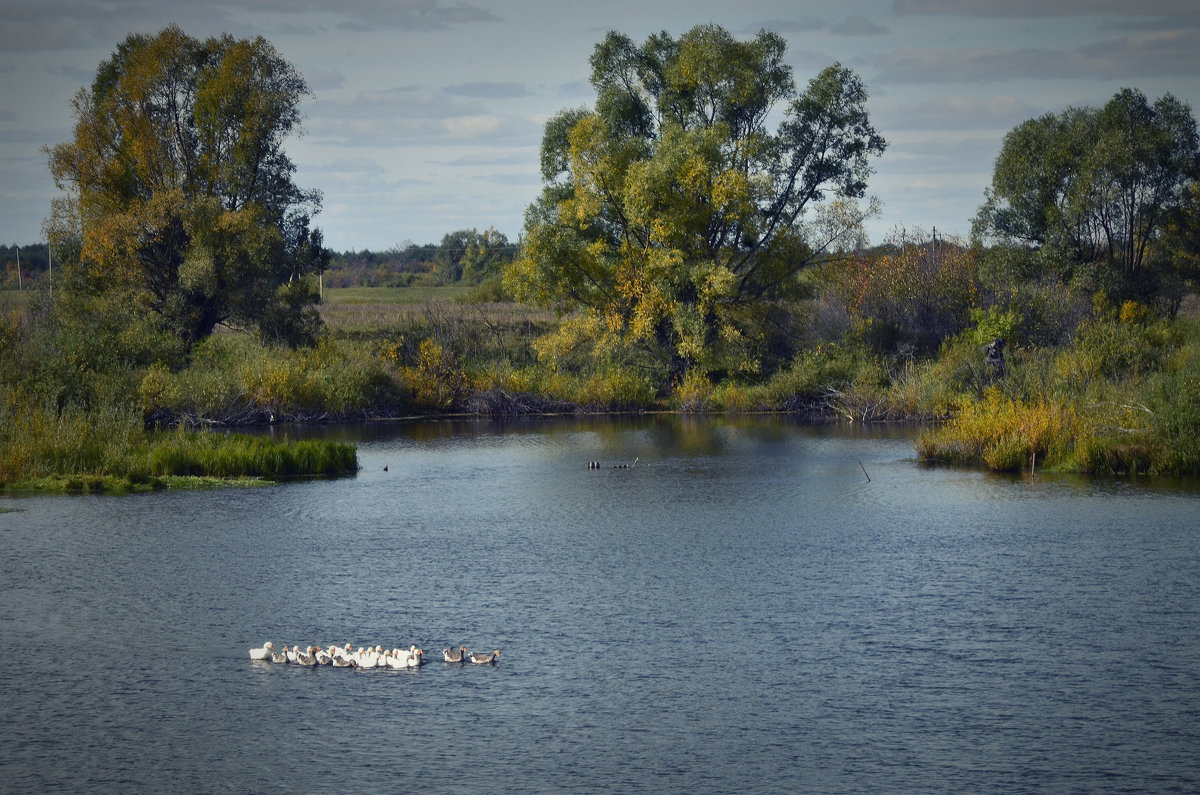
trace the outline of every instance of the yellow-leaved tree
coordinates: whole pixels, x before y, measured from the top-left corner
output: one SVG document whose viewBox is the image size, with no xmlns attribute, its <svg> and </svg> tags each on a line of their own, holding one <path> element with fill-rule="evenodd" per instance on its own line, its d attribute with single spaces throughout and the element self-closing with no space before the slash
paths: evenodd
<svg viewBox="0 0 1200 795">
<path fill-rule="evenodd" d="M 799 285 L 796 274 L 860 234 L 865 214 L 855 200 L 865 195 L 870 159 L 883 153 L 886 142 L 869 123 L 864 85 L 852 71 L 836 63 L 822 71 L 797 95 L 782 36 L 765 31 L 745 42 L 712 24 L 695 27 L 677 40 L 663 31 L 639 45 L 615 31 L 597 45 L 591 59 L 595 106 L 562 111 L 546 123 L 541 154 L 543 194 L 528 210 L 522 254 L 506 272 L 506 283 L 517 296 L 569 313 L 561 329 L 538 346 L 543 357 L 562 367 L 575 362 L 625 364 L 648 370 L 660 382 L 678 382 L 688 371 L 718 376 L 759 372 L 790 354 L 786 315 Z"/>
</svg>

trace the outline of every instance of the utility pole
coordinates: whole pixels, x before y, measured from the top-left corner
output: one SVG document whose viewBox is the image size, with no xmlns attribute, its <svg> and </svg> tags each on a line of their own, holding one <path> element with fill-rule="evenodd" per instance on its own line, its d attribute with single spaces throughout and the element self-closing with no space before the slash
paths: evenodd
<svg viewBox="0 0 1200 795">
<path fill-rule="evenodd" d="M 18 275 L 19 291 L 23 289 L 20 260 L 19 255 L 19 246 L 16 246 L 16 260 Z"/>
</svg>

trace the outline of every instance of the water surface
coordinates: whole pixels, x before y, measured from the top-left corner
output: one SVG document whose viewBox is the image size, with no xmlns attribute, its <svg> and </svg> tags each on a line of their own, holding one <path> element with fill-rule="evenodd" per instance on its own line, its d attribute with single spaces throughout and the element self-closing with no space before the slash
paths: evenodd
<svg viewBox="0 0 1200 795">
<path fill-rule="evenodd" d="M 357 442 L 362 469 L 356 477 L 248 490 L 6 499 L 0 519 L 0 632 L 11 652 L 0 674 L 8 718 L 0 755 L 0 780 L 8 790 L 121 791 L 162 789 L 242 792 L 332 784 L 347 790 L 658 791 L 964 792 L 1195 791 L 1200 787 L 1200 490 L 1190 483 L 1002 476 L 918 465 L 907 430 L 799 426 L 777 420 L 639 419 L 508 424 L 448 422 L 324 429 Z M 422 645 L 434 661 L 418 671 L 311 669 L 251 662 L 246 651 L 268 639 L 276 644 Z M 445 665 L 440 648 L 502 649 L 495 667 Z"/>
</svg>

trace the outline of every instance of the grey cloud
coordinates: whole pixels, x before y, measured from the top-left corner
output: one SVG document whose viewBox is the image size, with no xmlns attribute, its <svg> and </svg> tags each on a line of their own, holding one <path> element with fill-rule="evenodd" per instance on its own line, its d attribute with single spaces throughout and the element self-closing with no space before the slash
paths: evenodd
<svg viewBox="0 0 1200 795">
<path fill-rule="evenodd" d="M 380 91 L 361 93 L 351 100 L 321 101 L 314 102 L 310 110 L 312 116 L 335 120 L 343 120 L 356 122 L 365 120 L 389 123 L 398 120 L 428 119 L 439 120 L 464 116 L 482 112 L 479 108 L 451 100 L 441 95 L 421 91 L 411 85 Z"/>
<path fill-rule="evenodd" d="M 483 99 L 510 98 L 529 96 L 531 92 L 520 82 L 496 82 L 480 81 L 445 87 L 443 93 L 454 96 Z"/>
<path fill-rule="evenodd" d="M 981 49 L 935 50 L 904 48 L 885 57 L 880 64 L 880 74 L 877 80 L 881 83 L 945 83 L 960 82 L 969 83 L 990 82 L 1016 79 L 1054 77 L 1074 77 L 1086 71 L 1085 59 L 1070 52 L 1026 49 L 1016 50 Z"/>
<path fill-rule="evenodd" d="M 1137 34 L 1064 50 L 1053 50 L 1030 48 L 1009 50 L 981 49 L 931 50 L 910 48 L 900 49 L 879 61 L 879 82 L 895 84 L 918 83 L 982 83 L 1021 79 L 1063 79 L 1067 78 L 1130 79 L 1157 76 L 1193 76 L 1196 72 L 1196 52 L 1200 50 L 1200 29 L 1188 29 L 1167 33 Z"/>
<path fill-rule="evenodd" d="M 893 9 L 897 15 L 924 15 L 973 16 L 995 18 L 1039 18 L 1112 15 L 1142 17 L 1195 13 L 1195 0 L 1148 0 L 1132 3 L 1127 0 L 894 0 Z"/>
<path fill-rule="evenodd" d="M 748 26 L 742 29 L 742 33 L 749 35 L 755 34 L 760 30 L 764 29 L 781 34 L 792 34 L 816 32 L 827 29 L 830 25 L 827 20 L 812 16 L 806 16 L 798 19 L 784 19 L 778 18 L 767 20 L 756 26 Z"/>
<path fill-rule="evenodd" d="M 311 90 L 315 92 L 325 90 L 339 89 L 345 85 L 345 77 L 340 71 L 309 68 L 300 68 L 301 73 Z"/>
<path fill-rule="evenodd" d="M 890 31 L 886 26 L 878 24 L 860 15 L 852 15 L 831 27 L 831 32 L 836 35 L 847 36 L 869 36 L 886 34 Z"/>
<path fill-rule="evenodd" d="M 540 177 L 535 161 L 530 164 L 530 168 L 518 173 L 496 173 L 482 175 L 479 180 L 498 185 L 535 188 L 540 185 Z M 531 194 L 537 192 L 532 190 Z"/>
<path fill-rule="evenodd" d="M 970 96 L 943 96 L 933 100 L 915 103 L 910 102 L 889 104 L 871 108 L 873 119 L 883 130 L 985 130 L 1006 129 L 1047 111 L 1008 94 L 982 99 Z"/>
<path fill-rule="evenodd" d="M 800 49 L 788 51 L 788 60 L 797 71 L 797 79 L 799 83 L 803 75 L 810 75 L 838 61 L 837 57 L 829 53 L 813 50 Z"/>
<path fill-rule="evenodd" d="M 536 149 L 532 149 L 528 152 L 511 151 L 505 154 L 487 153 L 478 153 L 460 156 L 452 160 L 447 161 L 446 165 L 457 166 L 484 166 L 525 165 L 532 164 L 536 172 L 537 154 Z"/>
<path fill-rule="evenodd" d="M 341 4 L 339 9 L 348 19 L 338 27 L 353 31 L 368 31 L 383 27 L 416 31 L 444 30 L 462 25 L 483 22 L 500 22 L 500 18 L 487 9 L 466 5 L 449 5 L 433 0 L 351 0 Z M 319 10 L 324 5 L 318 0 L 309 0 L 313 10 Z"/>
<path fill-rule="evenodd" d="M 325 35 L 329 32 L 322 26 L 292 22 L 287 22 L 281 22 L 273 26 L 271 30 L 275 34 L 283 36 L 310 37 L 320 35 Z"/>
<path fill-rule="evenodd" d="M 572 100 L 576 98 L 589 98 L 595 96 L 595 90 L 589 81 L 585 80 L 576 80 L 561 84 L 555 87 L 555 91 L 561 96 Z"/>
<path fill-rule="evenodd" d="M 443 96 L 419 92 L 406 87 L 388 91 L 363 94 L 350 101 L 320 101 L 313 103 L 305 126 L 310 136 L 319 142 L 355 147 L 386 146 L 405 146 L 421 144 L 460 144 L 477 141 L 495 145 L 526 145 L 540 141 L 541 127 L 530 120 L 515 116 L 490 113 L 479 107 L 452 101 Z"/>
<path fill-rule="evenodd" d="M 50 0 L 49 2 L 29 3 L 6 9 L 0 16 L 0 38 L 10 50 L 29 51 L 49 51 L 100 47 L 108 50 L 134 31 L 155 32 L 174 21 L 194 35 L 207 35 L 234 27 L 230 11 L 239 10 L 243 6 L 230 2 L 208 2 L 197 0 L 173 2 L 169 0 L 125 0 L 119 3 L 106 0 Z M 130 20 L 135 20 L 133 31 Z"/>
<path fill-rule="evenodd" d="M 91 84 L 96 74 L 95 70 L 90 70 L 78 67 L 67 65 L 49 67 L 47 70 L 49 74 L 63 77 L 82 86 Z"/>
<path fill-rule="evenodd" d="M 52 144 L 62 141 L 67 140 L 71 133 L 68 128 L 50 130 L 44 129 L 18 129 L 0 130 L 0 144 L 40 145 Z M 38 155 L 38 159 L 44 162 L 44 158 Z"/>
<path fill-rule="evenodd" d="M 0 15 L 0 39 L 9 51 L 55 50 L 113 46 L 130 34 L 130 20 L 135 20 L 139 32 L 155 32 L 173 21 L 194 37 L 228 31 L 246 32 L 251 26 L 237 22 L 248 14 L 277 14 L 281 20 L 273 29 L 287 35 L 323 35 L 321 27 L 295 22 L 308 14 L 328 14 L 331 9 L 325 0 L 47 0 L 36 3 L 8 3 Z M 342 0 L 335 9 L 343 18 L 340 28 L 355 31 L 390 29 L 406 32 L 443 30 L 469 24 L 497 22 L 501 19 L 485 8 L 459 3 L 452 4 L 435 0 Z"/>
<path fill-rule="evenodd" d="M 1103 74 L 1110 76 L 1147 76 L 1168 75 L 1195 76 L 1197 72 L 1197 53 L 1200 49 L 1200 27 L 1196 28 L 1145 32 L 1078 47 L 1078 52 L 1085 57 Z"/>
<path fill-rule="evenodd" d="M 939 136 L 919 141 L 893 142 L 889 145 L 889 161 L 886 168 L 893 174 L 983 174 L 990 177 L 993 163 L 1002 139 L 997 137 L 969 138 L 961 140 L 949 140 Z"/>
</svg>

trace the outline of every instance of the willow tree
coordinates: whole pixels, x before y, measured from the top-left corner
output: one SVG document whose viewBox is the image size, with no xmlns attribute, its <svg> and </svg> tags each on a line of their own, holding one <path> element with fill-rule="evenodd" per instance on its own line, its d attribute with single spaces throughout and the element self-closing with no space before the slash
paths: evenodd
<svg viewBox="0 0 1200 795">
<path fill-rule="evenodd" d="M 557 335 L 541 342 L 540 351 L 550 359 L 583 349 L 591 358 L 631 358 L 677 377 L 684 371 L 757 372 L 772 345 L 781 304 L 797 289 L 797 273 L 858 228 L 862 215 L 854 201 L 865 194 L 870 158 L 882 154 L 886 143 L 869 123 L 864 85 L 851 70 L 836 64 L 823 70 L 798 95 L 782 37 L 767 31 L 740 42 L 719 26 L 702 25 L 675 39 L 663 31 L 639 45 L 620 33 L 610 32 L 591 55 L 594 107 L 563 110 L 546 123 L 541 153 L 543 193 L 527 212 L 523 255 L 508 269 L 507 282 L 519 297 L 573 312 Z"/>
<path fill-rule="evenodd" d="M 975 218 L 973 232 L 980 238 L 1036 250 L 1045 264 L 1070 276 L 1082 264 L 1107 272 L 1127 288 L 1146 289 L 1152 250 L 1171 219 L 1185 207 L 1200 173 L 1200 135 L 1190 107 L 1168 93 L 1152 103 L 1136 89 L 1121 89 L 1102 107 L 1073 108 L 1025 121 L 1007 133 L 996 161 L 991 185 Z"/>
<path fill-rule="evenodd" d="M 320 194 L 293 184 L 294 165 L 283 150 L 283 141 L 300 129 L 299 103 L 310 93 L 304 80 L 265 39 L 235 39 L 228 35 L 199 41 L 172 25 L 155 36 L 131 34 L 98 69 L 91 86 L 80 90 L 73 100 L 74 138 L 47 149 L 52 176 L 66 197 L 57 201 L 48 228 L 74 228 L 78 247 L 64 284 L 141 310 L 189 345 L 211 334 L 219 323 L 259 329 L 265 338 L 297 344 L 311 340 L 320 322 L 314 308 L 317 293 L 303 277 L 329 261 L 319 230 L 309 228 L 311 216 L 320 210 Z"/>
</svg>

